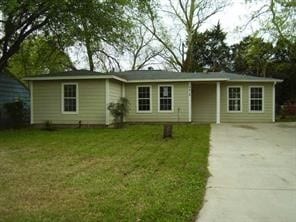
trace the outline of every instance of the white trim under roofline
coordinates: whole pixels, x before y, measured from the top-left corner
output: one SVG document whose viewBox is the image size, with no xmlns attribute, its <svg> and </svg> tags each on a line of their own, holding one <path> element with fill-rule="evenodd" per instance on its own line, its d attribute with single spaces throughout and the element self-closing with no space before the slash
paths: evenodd
<svg viewBox="0 0 296 222">
<path fill-rule="evenodd" d="M 222 78 L 220 79 L 162 79 L 146 80 L 129 80 L 126 82 L 131 83 L 151 83 L 155 82 L 159 83 L 164 82 L 207 82 L 214 81 L 212 82 L 219 81 L 226 81 L 230 80 L 226 78 Z"/>
<path fill-rule="evenodd" d="M 41 77 L 26 77 L 22 79 L 25 80 L 58 80 L 71 80 L 88 79 L 115 79 L 123 82 L 127 82 L 128 81 L 124 79 L 114 75 L 101 75 L 99 76 L 51 76 L 45 77 L 47 76 Z"/>
<path fill-rule="evenodd" d="M 257 80 L 253 79 L 255 80 L 228 80 L 228 82 L 268 82 L 272 83 L 277 82 L 283 82 L 283 80 L 275 79 L 267 80 L 261 79 L 263 80 Z"/>
</svg>

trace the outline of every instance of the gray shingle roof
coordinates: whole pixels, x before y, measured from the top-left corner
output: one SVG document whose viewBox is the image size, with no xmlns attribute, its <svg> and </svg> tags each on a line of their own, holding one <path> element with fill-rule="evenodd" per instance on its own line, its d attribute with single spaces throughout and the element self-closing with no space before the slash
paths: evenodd
<svg viewBox="0 0 296 222">
<path fill-rule="evenodd" d="M 86 77 L 90 79 L 100 77 L 105 78 L 109 78 L 113 76 L 114 78 L 119 77 L 124 81 L 131 82 L 143 81 L 145 82 L 154 81 L 152 82 L 163 81 L 175 81 L 173 80 L 180 81 L 271 81 L 269 82 L 278 81 L 282 80 L 271 78 L 266 78 L 248 75 L 239 74 L 224 72 L 207 72 L 209 73 L 201 72 L 194 73 L 186 72 L 177 72 L 157 70 L 145 70 L 133 71 L 115 72 L 107 73 L 93 72 L 86 70 L 75 70 L 77 71 L 72 71 L 56 73 L 46 74 L 35 76 L 27 77 L 23 79 L 28 80 L 39 80 L 52 78 L 63 79 L 63 77 L 73 79 L 80 77 Z"/>
<path fill-rule="evenodd" d="M 201 72 L 194 73 L 184 72 L 175 72 L 156 70 L 141 70 L 139 71 L 130 71 L 115 73 L 114 74 L 129 81 L 136 80 L 170 80 L 174 79 L 179 80 L 183 79 L 186 80 L 186 79 L 209 80 L 223 79 L 228 80 L 237 80 L 237 81 L 241 80 L 245 81 L 247 80 L 254 81 L 258 80 L 258 81 L 262 80 L 269 81 L 267 80 L 274 81 L 277 79 L 259 77 L 247 75 L 238 74 L 223 72 L 207 72 L 209 73 Z"/>
</svg>

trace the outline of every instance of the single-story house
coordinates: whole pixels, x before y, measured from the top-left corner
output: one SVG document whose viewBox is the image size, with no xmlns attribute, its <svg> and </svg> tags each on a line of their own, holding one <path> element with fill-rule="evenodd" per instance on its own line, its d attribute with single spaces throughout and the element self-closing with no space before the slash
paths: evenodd
<svg viewBox="0 0 296 222">
<path fill-rule="evenodd" d="M 116 102 L 121 97 L 126 97 L 130 103 L 130 111 L 124 121 L 129 122 L 138 122 L 142 123 L 155 122 L 219 123 L 234 122 L 275 122 L 275 85 L 282 80 L 271 78 L 266 78 L 222 72 L 213 72 L 189 73 L 152 70 L 131 71 L 107 73 L 102 73 L 80 70 L 51 74 L 47 74 L 25 78 L 29 83 L 31 95 L 31 124 L 42 124 L 50 120 L 53 124 L 80 124 L 110 125 L 113 120 L 107 108 L 110 102 Z"/>
<path fill-rule="evenodd" d="M 12 74 L 8 71 L 6 70 L 1 72 L 0 73 L 0 128 L 8 126 L 10 124 L 11 120 L 5 109 L 5 104 L 10 103 L 16 102 L 21 100 L 24 104 L 26 109 L 29 111 L 30 103 L 30 96 L 29 89 Z M 29 114 L 28 117 L 28 122 L 29 120 Z"/>
</svg>

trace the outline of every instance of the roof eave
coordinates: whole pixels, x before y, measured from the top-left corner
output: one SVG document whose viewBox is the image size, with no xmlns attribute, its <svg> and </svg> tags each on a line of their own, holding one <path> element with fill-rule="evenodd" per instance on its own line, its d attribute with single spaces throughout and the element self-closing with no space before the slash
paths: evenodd
<svg viewBox="0 0 296 222">
<path fill-rule="evenodd" d="M 245 80 L 239 80 L 240 79 L 236 80 L 229 80 L 229 82 L 271 82 L 271 83 L 275 82 L 279 83 L 284 81 L 280 79 L 254 79 L 250 80 L 250 79 L 248 80 L 243 79 Z"/>
<path fill-rule="evenodd" d="M 142 80 L 129 80 L 126 82 L 131 83 L 140 83 L 157 82 L 208 82 L 215 81 L 213 82 L 220 81 L 226 81 L 230 80 L 226 78 L 212 79 L 213 78 L 205 79 L 200 79 L 194 78 L 196 79 L 158 79 L 150 80 L 152 79 Z"/>
<path fill-rule="evenodd" d="M 39 77 L 27 77 L 23 78 L 23 80 L 28 81 L 48 80 L 77 80 L 94 79 L 113 79 L 124 82 L 127 82 L 127 80 L 117 76 L 113 75 L 100 75 L 96 76 L 46 76 Z"/>
</svg>

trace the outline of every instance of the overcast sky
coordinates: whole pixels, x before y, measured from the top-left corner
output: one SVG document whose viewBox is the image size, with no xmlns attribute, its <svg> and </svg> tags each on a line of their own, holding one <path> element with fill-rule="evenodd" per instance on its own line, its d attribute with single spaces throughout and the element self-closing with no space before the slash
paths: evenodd
<svg viewBox="0 0 296 222">
<path fill-rule="evenodd" d="M 243 29 L 241 29 L 247 22 L 254 11 L 259 9 L 267 0 L 256 1 L 251 3 L 246 4 L 245 0 L 229 0 L 230 4 L 220 12 L 213 16 L 203 25 L 199 31 L 203 31 L 214 26 L 219 21 L 223 30 L 223 31 L 227 33 L 227 38 L 226 42 L 230 45 L 237 43 L 245 37 L 255 32 L 259 28 L 259 24 L 254 22 Z M 86 56 L 83 49 L 81 47 L 79 50 L 75 49 L 69 54 L 73 62 L 74 60 L 76 65 L 78 69 L 87 68 L 86 60 Z M 164 17 L 163 21 L 167 29 L 174 32 L 175 26 L 174 21 L 168 16 L 164 14 L 163 17 Z M 121 61 L 125 61 L 129 58 L 122 58 Z M 123 69 L 127 69 L 123 63 Z"/>
</svg>

